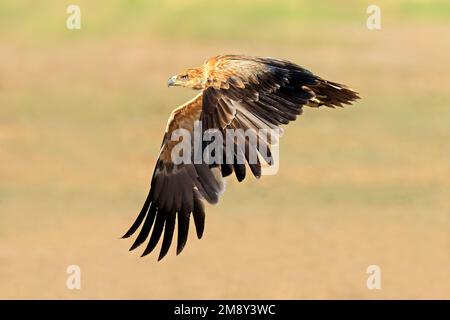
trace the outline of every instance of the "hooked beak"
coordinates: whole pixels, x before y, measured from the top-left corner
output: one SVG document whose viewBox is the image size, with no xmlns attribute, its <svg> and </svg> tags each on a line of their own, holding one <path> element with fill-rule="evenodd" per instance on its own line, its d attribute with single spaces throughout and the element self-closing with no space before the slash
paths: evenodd
<svg viewBox="0 0 450 320">
<path fill-rule="evenodd" d="M 169 78 L 167 83 L 168 87 L 173 86 L 177 83 L 176 82 L 177 76 L 173 76 Z"/>
</svg>

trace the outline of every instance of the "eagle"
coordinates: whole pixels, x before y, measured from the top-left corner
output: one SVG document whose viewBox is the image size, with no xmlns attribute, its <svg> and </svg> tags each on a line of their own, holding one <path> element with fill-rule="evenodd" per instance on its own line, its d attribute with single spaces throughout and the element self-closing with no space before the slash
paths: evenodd
<svg viewBox="0 0 450 320">
<path fill-rule="evenodd" d="M 142 226 L 130 250 L 134 250 L 149 239 L 141 256 L 145 256 L 154 250 L 162 237 L 162 242 L 158 261 L 165 257 L 171 245 L 176 226 L 177 232 L 176 254 L 180 254 L 184 248 L 188 237 L 189 226 L 192 215 L 197 237 L 202 238 L 205 224 L 205 202 L 216 205 L 225 188 L 224 178 L 234 174 L 239 182 L 245 180 L 247 168 L 256 178 L 260 178 L 263 164 L 273 165 L 273 160 L 270 150 L 276 140 L 276 136 L 259 139 L 259 143 L 255 145 L 248 137 L 244 138 L 244 146 L 231 149 L 233 161 L 242 156 L 246 161 L 240 163 L 236 160 L 229 163 L 208 163 L 204 161 L 175 163 L 172 156 L 175 147 L 179 141 L 173 141 L 172 134 L 178 129 L 183 129 L 193 133 L 196 123 L 200 123 L 202 132 L 209 130 L 216 130 L 220 132 L 230 129 L 250 130 L 258 135 L 258 131 L 279 129 L 297 118 L 302 112 L 303 106 L 318 108 L 322 106 L 333 108 L 348 105 L 360 98 L 358 93 L 345 85 L 323 79 L 305 68 L 286 60 L 267 57 L 255 57 L 240 55 L 219 55 L 209 59 L 200 67 L 189 69 L 168 79 L 168 86 L 181 86 L 200 91 L 193 99 L 173 110 L 168 121 L 157 161 L 151 180 L 149 192 L 141 210 L 135 221 L 123 237 L 127 238 L 131 236 Z M 256 152 L 259 156 L 255 162 L 248 161 L 250 151 Z M 268 152 L 261 152 L 261 146 L 265 147 Z M 208 145 L 202 142 L 203 149 Z"/>
</svg>

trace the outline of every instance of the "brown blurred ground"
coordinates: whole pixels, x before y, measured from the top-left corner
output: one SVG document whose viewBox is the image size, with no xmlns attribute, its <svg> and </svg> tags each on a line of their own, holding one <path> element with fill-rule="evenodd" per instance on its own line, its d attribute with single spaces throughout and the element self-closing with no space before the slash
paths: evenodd
<svg viewBox="0 0 450 320">
<path fill-rule="evenodd" d="M 450 298 L 450 219 L 449 122 L 450 44 L 441 37 L 450 32 L 450 27 L 442 23 L 387 24 L 381 32 L 369 32 L 364 26 L 342 25 L 297 31 L 299 42 L 261 43 L 171 40 L 155 38 L 88 40 L 40 45 L 0 44 L 0 219 L 0 298 L 226 298 L 286 299 L 309 298 Z M 133 220 L 144 199 L 163 131 L 170 111 L 195 93 L 187 90 L 166 89 L 166 79 L 184 68 L 201 64 L 208 57 L 220 53 L 242 53 L 286 58 L 301 64 L 328 79 L 348 84 L 360 91 L 363 98 L 356 106 L 337 110 L 307 109 L 302 117 L 288 127 L 281 143 L 281 165 L 279 174 L 256 181 L 251 178 L 241 184 L 229 179 L 226 193 L 218 206 L 208 207 L 206 233 L 200 242 L 192 234 L 183 254 L 177 257 L 172 250 L 166 259 L 157 264 L 155 255 L 141 259 L 137 253 L 126 252 L 132 242 L 118 239 Z M 82 290 L 73 292 L 66 288 L 66 266 L 78 264 L 82 271 Z M 382 272 L 382 290 L 369 291 L 366 287 L 366 267 L 373 264 L 380 265 Z"/>
</svg>

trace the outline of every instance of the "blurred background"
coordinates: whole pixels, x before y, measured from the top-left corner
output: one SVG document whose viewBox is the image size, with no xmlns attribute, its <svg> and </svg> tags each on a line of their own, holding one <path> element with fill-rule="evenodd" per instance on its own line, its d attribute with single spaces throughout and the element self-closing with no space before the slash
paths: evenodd
<svg viewBox="0 0 450 320">
<path fill-rule="evenodd" d="M 242 299 L 308 299 L 450 298 L 450 143 L 450 40 L 450 1 L 376 0 L 381 9 L 381 30 L 371 31 L 366 26 L 367 8 L 373 1 L 181 1 L 120 0 L 98 1 L 2 0 L 0 10 L 0 298 L 27 298 Z M 359 91 L 363 99 L 354 106 L 343 109 L 306 109 L 303 115 L 287 128 L 280 147 L 280 169 L 278 175 L 238 182 L 229 178 L 227 190 L 218 206 L 208 206 L 205 237 L 199 242 L 192 231 L 184 252 L 176 258 L 173 247 L 164 261 L 157 263 L 155 254 L 141 259 L 138 252 L 128 253 L 132 241 L 119 239 L 131 224 L 144 201 L 165 126 L 171 110 L 194 96 L 194 91 L 177 88 L 167 89 L 166 78 L 187 68 L 200 65 L 211 56 L 228 52 L 289 59 L 332 81 L 344 83 Z M 81 7 L 81 30 L 66 29 L 66 7 L 73 3 Z M 366 267 L 378 264 L 382 277 L 382 290 L 366 289 Z M 81 290 L 66 289 L 66 267 L 73 264 L 81 267 Z"/>
</svg>

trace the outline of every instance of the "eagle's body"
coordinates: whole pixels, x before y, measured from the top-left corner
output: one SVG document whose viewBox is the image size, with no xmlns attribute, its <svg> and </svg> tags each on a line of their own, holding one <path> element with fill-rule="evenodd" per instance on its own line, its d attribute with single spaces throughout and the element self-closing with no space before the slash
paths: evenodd
<svg viewBox="0 0 450 320">
<path fill-rule="evenodd" d="M 357 93 L 343 85 L 325 80 L 305 69 L 291 62 L 278 59 L 228 55 L 212 57 L 200 68 L 189 69 L 184 73 L 170 78 L 167 85 L 188 87 L 202 91 L 195 98 L 173 111 L 169 119 L 151 184 L 150 191 L 142 209 L 135 222 L 124 237 L 130 237 L 142 223 L 142 228 L 131 249 L 135 248 L 143 243 L 151 232 L 151 237 L 143 255 L 150 253 L 155 247 L 164 232 L 163 241 L 159 259 L 165 256 L 171 244 L 175 227 L 175 221 L 178 220 L 177 254 L 181 252 L 187 240 L 190 217 L 192 212 L 199 239 L 203 233 L 205 215 L 203 201 L 215 204 L 224 190 L 223 178 L 234 173 L 240 182 L 246 177 L 246 165 L 237 163 L 227 164 L 186 163 L 174 164 L 171 157 L 172 151 L 178 141 L 171 141 L 171 135 L 176 129 L 184 129 L 192 133 L 195 121 L 201 121 L 203 131 L 213 129 L 223 132 L 228 129 L 252 130 L 256 133 L 262 129 L 276 129 L 283 124 L 287 124 L 301 114 L 303 106 L 318 107 L 323 105 L 328 107 L 343 106 L 359 98 Z M 235 160 L 241 154 L 246 158 L 248 166 L 255 177 L 259 178 L 261 174 L 261 162 L 250 163 L 247 156 L 251 148 L 264 158 L 259 145 L 253 144 L 246 140 L 245 149 L 234 149 Z M 258 142 L 266 144 L 268 151 L 273 142 L 270 138 Z M 270 152 L 264 159 L 267 163 L 271 163 Z"/>
</svg>

